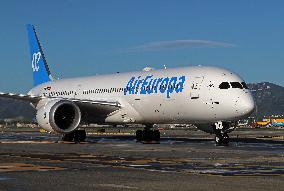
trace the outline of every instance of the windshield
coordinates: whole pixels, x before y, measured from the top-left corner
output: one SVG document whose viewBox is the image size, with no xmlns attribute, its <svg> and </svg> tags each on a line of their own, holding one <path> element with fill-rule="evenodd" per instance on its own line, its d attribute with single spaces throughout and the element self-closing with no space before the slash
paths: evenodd
<svg viewBox="0 0 284 191">
<path fill-rule="evenodd" d="M 236 88 L 243 89 L 243 87 L 241 83 L 239 82 L 230 82 L 230 83 L 232 87 L 232 88 Z"/>
<path fill-rule="evenodd" d="M 229 89 L 230 88 L 230 84 L 227 82 L 222 82 L 219 86 L 220 89 Z"/>
</svg>

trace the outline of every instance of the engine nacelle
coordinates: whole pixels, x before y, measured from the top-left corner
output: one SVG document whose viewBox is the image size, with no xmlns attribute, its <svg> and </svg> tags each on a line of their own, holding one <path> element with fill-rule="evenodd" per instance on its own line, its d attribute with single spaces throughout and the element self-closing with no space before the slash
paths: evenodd
<svg viewBox="0 0 284 191">
<path fill-rule="evenodd" d="M 79 107 L 71 101 L 59 99 L 55 99 L 47 102 L 42 106 L 38 109 L 36 116 L 37 121 L 40 126 L 44 129 L 50 132 L 55 132 L 63 134 L 71 132 L 77 128 L 81 120 L 81 113 Z"/>
</svg>

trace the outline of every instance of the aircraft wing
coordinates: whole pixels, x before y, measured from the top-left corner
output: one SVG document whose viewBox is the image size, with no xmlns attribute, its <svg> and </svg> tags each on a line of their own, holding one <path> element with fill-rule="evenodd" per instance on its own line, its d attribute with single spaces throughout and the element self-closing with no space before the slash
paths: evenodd
<svg viewBox="0 0 284 191">
<path fill-rule="evenodd" d="M 36 103 L 42 99 L 46 98 L 41 96 L 36 96 L 24 94 L 18 94 L 10 93 L 6 93 L 0 92 L 0 99 L 1 97 L 4 98 L 9 98 L 18 100 L 27 101 L 34 103 Z"/>
<path fill-rule="evenodd" d="M 112 101 L 92 100 L 83 100 L 69 99 L 69 100 L 74 102 L 80 109 L 84 120 L 90 123 L 103 122 L 104 122 L 105 118 L 121 108 L 121 104 L 118 102 Z"/>
<path fill-rule="evenodd" d="M 71 98 L 53 97 L 38 96 L 23 94 L 6 93 L 0 92 L 0 98 L 8 98 L 18 100 L 25 101 L 36 104 L 41 100 L 46 99 L 59 99 L 71 101 L 75 103 L 81 110 L 82 114 L 83 114 L 91 121 L 96 121 L 100 119 L 104 118 L 111 113 L 121 108 L 121 104 L 117 101 L 109 100 L 111 101 L 105 100 L 84 100 Z"/>
</svg>

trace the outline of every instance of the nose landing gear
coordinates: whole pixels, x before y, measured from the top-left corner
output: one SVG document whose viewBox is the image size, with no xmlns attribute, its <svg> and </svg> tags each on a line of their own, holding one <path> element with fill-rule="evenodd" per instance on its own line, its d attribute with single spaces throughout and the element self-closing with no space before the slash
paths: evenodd
<svg viewBox="0 0 284 191">
<path fill-rule="evenodd" d="M 227 133 L 225 132 L 226 128 L 226 127 L 223 122 L 218 122 L 214 124 L 213 127 L 215 135 L 215 142 L 217 146 L 228 146 L 229 144 L 229 137 Z"/>
<path fill-rule="evenodd" d="M 219 132 L 218 135 L 216 132 L 215 138 L 215 142 L 217 146 L 228 146 L 229 144 L 229 137 L 227 133 L 223 133 Z"/>
</svg>

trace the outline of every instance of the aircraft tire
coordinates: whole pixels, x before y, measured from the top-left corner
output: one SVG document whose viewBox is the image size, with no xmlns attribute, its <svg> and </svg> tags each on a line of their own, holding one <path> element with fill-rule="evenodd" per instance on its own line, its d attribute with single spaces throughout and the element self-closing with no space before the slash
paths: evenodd
<svg viewBox="0 0 284 191">
<path fill-rule="evenodd" d="M 220 134 L 216 134 L 215 137 L 215 142 L 217 146 L 228 146 L 229 144 L 229 137 L 227 133 L 222 134 L 224 135 Z"/>
<path fill-rule="evenodd" d="M 229 144 L 229 137 L 227 133 L 224 133 L 223 138 L 223 142 L 222 140 L 223 146 L 228 146 Z"/>
<path fill-rule="evenodd" d="M 136 133 L 136 140 L 137 142 L 141 142 L 143 139 L 143 131 L 141 130 L 137 130 Z"/>
<path fill-rule="evenodd" d="M 77 142 L 84 142 L 86 138 L 86 131 L 84 130 L 75 130 L 74 133 L 74 141 Z"/>
<path fill-rule="evenodd" d="M 142 138 L 143 136 L 142 140 L 145 141 L 152 141 L 153 139 L 153 130 L 143 130 L 143 134 Z"/>
<path fill-rule="evenodd" d="M 154 130 L 153 135 L 153 140 L 159 142 L 160 140 L 160 134 L 159 130 Z"/>
<path fill-rule="evenodd" d="M 74 132 L 70 132 L 72 133 L 65 134 L 63 135 L 62 140 L 62 141 L 71 142 L 73 141 L 74 137 Z"/>
</svg>

